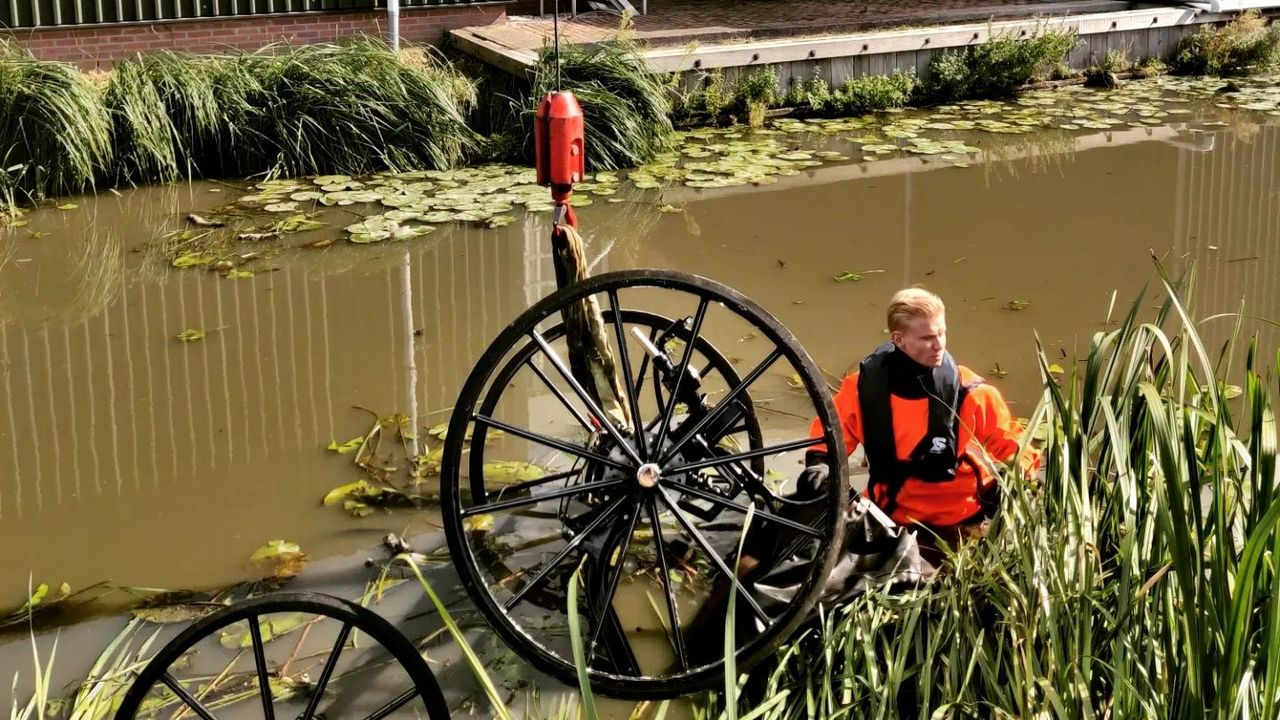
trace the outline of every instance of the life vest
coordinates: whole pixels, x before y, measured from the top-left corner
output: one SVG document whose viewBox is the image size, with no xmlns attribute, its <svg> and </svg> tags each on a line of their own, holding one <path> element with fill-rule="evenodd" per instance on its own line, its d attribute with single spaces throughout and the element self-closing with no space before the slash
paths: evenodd
<svg viewBox="0 0 1280 720">
<path fill-rule="evenodd" d="M 905 460 L 899 458 L 896 446 L 890 396 L 888 359 L 897 349 L 892 343 L 884 343 L 862 361 L 857 384 L 864 447 L 869 468 L 868 494 L 888 515 L 894 512 L 899 491 L 908 478 L 931 483 L 942 483 L 955 481 L 962 453 L 956 448 L 959 429 L 959 410 L 970 390 L 980 384 L 981 380 L 966 385 L 961 382 L 958 367 L 949 353 L 944 352 L 942 364 L 921 378 L 928 401 L 927 429 L 923 437 Z M 877 490 L 884 487 L 883 497 Z"/>
</svg>

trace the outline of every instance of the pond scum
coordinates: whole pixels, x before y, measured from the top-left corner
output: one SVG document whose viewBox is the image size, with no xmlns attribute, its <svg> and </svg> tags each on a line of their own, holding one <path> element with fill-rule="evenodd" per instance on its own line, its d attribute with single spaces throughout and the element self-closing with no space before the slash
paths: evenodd
<svg viewBox="0 0 1280 720">
<path fill-rule="evenodd" d="M 842 607 L 827 607 L 771 659 L 727 683 L 725 691 L 691 699 L 696 718 L 904 718 L 1274 718 L 1280 707 L 1280 503 L 1274 394 L 1280 357 L 1239 335 L 1245 311 L 1196 320 L 1192 272 L 1175 281 L 1157 264 L 1158 309 L 1144 291 L 1123 318 L 1095 334 L 1086 356 L 1057 374 L 1041 351 L 1042 394 L 1024 439 L 1044 453 L 1044 474 L 1029 482 L 1016 472 L 1003 472 L 1001 508 L 986 539 L 955 548 L 938 578 L 920 586 L 871 592 Z M 34 656 L 35 696 L 13 700 L 13 719 L 52 717 L 103 718 L 153 650 L 147 624 L 187 620 L 199 606 L 188 594 L 138 614 L 95 662 L 90 677 L 69 692 L 46 684 L 54 656 Z M 372 603 L 404 582 L 403 564 L 431 599 L 482 689 L 475 712 L 511 718 L 508 658 L 480 660 L 467 643 L 479 637 L 470 617 L 455 621 L 418 568 L 447 561 L 446 557 L 414 555 L 391 540 L 394 561 L 379 563 L 361 602 Z M 275 568 L 265 585 L 249 586 L 249 593 L 280 587 L 306 560 L 297 546 L 273 540 L 254 556 Z M 377 419 L 368 434 L 330 448 L 368 463 L 381 436 L 400 443 L 402 422 L 394 416 Z M 579 697 L 544 704 L 535 694 L 525 709 L 526 718 L 596 717 L 588 686 Z M 1197 330 L 1207 323 L 1230 323 L 1235 329 L 1216 353 L 1205 347 Z M 662 717 L 665 705 L 642 704 L 631 717 Z M 47 589 L 18 615 L 33 613 Z"/>
</svg>

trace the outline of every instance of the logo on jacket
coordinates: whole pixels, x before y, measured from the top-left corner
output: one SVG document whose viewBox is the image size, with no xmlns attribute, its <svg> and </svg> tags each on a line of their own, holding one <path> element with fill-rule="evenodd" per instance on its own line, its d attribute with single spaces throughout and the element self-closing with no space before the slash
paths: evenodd
<svg viewBox="0 0 1280 720">
<path fill-rule="evenodd" d="M 939 454 L 945 452 L 948 446 L 948 442 L 946 438 L 940 437 L 934 437 L 931 441 L 931 447 L 929 451 L 932 454 Z"/>
</svg>

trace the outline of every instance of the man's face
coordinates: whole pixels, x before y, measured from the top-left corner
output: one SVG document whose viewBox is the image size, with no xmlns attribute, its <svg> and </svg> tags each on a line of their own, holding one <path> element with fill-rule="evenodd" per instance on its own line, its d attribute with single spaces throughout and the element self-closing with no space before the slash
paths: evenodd
<svg viewBox="0 0 1280 720">
<path fill-rule="evenodd" d="M 913 318 L 904 330 L 894 330 L 891 334 L 891 341 L 914 361 L 927 367 L 937 367 L 941 365 L 946 347 L 946 328 L 945 315 L 939 315 L 931 318 L 921 317 Z"/>
</svg>

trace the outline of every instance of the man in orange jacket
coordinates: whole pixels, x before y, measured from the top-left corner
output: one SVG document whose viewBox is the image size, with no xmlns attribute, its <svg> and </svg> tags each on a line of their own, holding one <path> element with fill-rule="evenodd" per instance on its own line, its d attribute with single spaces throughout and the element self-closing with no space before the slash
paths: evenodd
<svg viewBox="0 0 1280 720">
<path fill-rule="evenodd" d="M 877 348 L 861 362 L 859 370 L 844 380 L 834 400 L 848 451 L 863 446 L 870 475 L 865 495 L 898 523 L 923 525 L 942 539 L 953 540 L 973 533 L 994 511 L 999 492 L 991 462 L 1013 463 L 1018 450 L 1021 431 L 998 390 L 968 368 L 956 364 L 946 350 L 947 332 L 944 304 L 937 294 L 913 287 L 894 294 L 886 316 L 891 340 Z M 825 480 L 826 464 L 819 461 L 826 448 L 817 446 L 809 451 L 801 486 L 817 487 Z M 1038 466 L 1038 457 L 1028 451 L 1018 461 L 1025 473 Z M 815 419 L 810 436 L 819 437 L 823 430 Z"/>
</svg>

